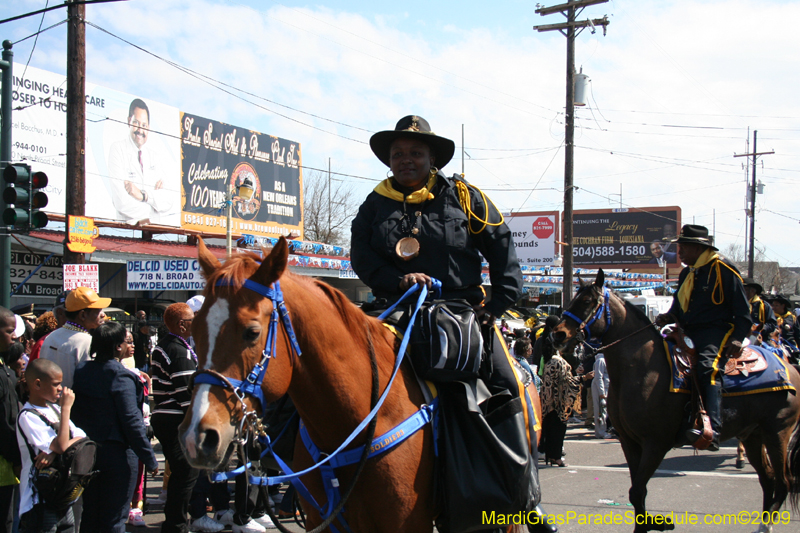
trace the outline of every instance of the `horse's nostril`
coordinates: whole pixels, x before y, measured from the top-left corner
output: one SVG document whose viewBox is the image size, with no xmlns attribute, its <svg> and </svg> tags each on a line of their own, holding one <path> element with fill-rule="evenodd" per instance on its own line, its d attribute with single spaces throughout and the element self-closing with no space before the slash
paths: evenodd
<svg viewBox="0 0 800 533">
<path fill-rule="evenodd" d="M 220 439 L 219 435 L 217 431 L 212 429 L 208 429 L 200 434 L 200 446 L 204 452 L 209 453 L 215 453 L 219 445 Z"/>
</svg>

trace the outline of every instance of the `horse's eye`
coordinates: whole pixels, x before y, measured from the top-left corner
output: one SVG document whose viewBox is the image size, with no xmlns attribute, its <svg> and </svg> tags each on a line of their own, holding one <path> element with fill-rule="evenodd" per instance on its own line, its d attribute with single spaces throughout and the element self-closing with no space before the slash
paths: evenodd
<svg viewBox="0 0 800 533">
<path fill-rule="evenodd" d="M 254 327 L 249 327 L 244 330 L 243 337 L 246 342 L 253 342 L 259 338 L 261 333 L 260 328 Z"/>
</svg>

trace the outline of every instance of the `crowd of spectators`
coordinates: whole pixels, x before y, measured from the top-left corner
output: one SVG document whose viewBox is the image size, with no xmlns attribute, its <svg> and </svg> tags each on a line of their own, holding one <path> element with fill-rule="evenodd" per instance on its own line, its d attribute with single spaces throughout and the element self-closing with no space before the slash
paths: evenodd
<svg viewBox="0 0 800 533">
<path fill-rule="evenodd" d="M 279 503 L 280 494 L 273 491 L 268 501 L 261 500 L 259 492 L 248 485 L 243 475 L 236 479 L 234 505 L 227 484 L 212 484 L 188 463 L 178 442 L 178 427 L 190 403 L 189 379 L 198 366 L 191 331 L 192 318 L 203 302 L 202 296 L 168 306 L 156 341 L 144 311 L 138 312 L 131 332 L 124 325 L 107 319 L 102 311 L 112 303 L 89 288 L 81 287 L 59 294 L 51 310 L 36 318 L 32 312 L 18 315 L 0 306 L 0 533 L 124 532 L 127 524 L 144 527 L 145 475 L 158 475 L 160 468 L 153 446 L 154 436 L 165 458 L 164 488 L 153 504 L 163 504 L 165 518 L 160 531 L 167 533 L 214 533 L 229 527 L 236 533 L 261 533 L 275 527 L 266 512 L 266 506 Z M 95 474 L 78 500 L 64 510 L 40 501 L 35 473 L 54 464 L 60 455 L 86 436 L 97 444 Z M 215 514 L 208 516 L 207 505 L 212 504 Z"/>
</svg>

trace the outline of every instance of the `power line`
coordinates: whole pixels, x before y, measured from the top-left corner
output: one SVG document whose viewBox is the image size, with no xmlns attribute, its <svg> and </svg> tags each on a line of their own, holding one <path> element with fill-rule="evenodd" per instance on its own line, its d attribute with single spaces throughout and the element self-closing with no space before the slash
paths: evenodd
<svg viewBox="0 0 800 533">
<path fill-rule="evenodd" d="M 518 96 L 501 91 L 493 87 L 486 85 L 457 73 L 444 69 L 437 65 L 422 60 L 400 51 L 394 49 L 367 38 L 361 35 L 342 28 L 295 8 L 279 4 L 288 9 L 345 33 L 379 47 L 422 64 L 481 87 L 488 89 L 494 92 L 520 101 L 521 102 L 540 108 L 546 111 L 554 113 L 561 113 L 560 111 L 554 110 L 536 103 L 525 100 Z M 282 19 L 275 19 L 287 25 Z M 251 9 L 250 6 L 245 6 Z"/>
<path fill-rule="evenodd" d="M 253 94 L 238 88 L 229 85 L 204 75 L 197 73 L 190 69 L 170 60 L 164 58 L 109 31 L 87 20 L 85 23 L 171 66 L 237 99 L 241 100 L 263 110 L 291 121 L 324 133 L 362 144 L 368 144 L 364 141 L 335 133 L 304 122 L 266 107 L 255 102 L 249 100 L 223 87 L 229 87 L 237 91 L 304 114 L 364 131 L 369 131 L 358 127 L 339 122 L 298 110 Z"/>
<path fill-rule="evenodd" d="M 48 31 L 66 23 L 68 19 L 65 19 L 48 27 L 41 31 L 41 24 L 39 31 L 12 43 L 13 46 L 17 44 L 25 41 L 31 38 L 36 37 L 40 34 Z M 32 56 L 33 49 L 31 53 Z M 29 60 L 30 62 L 30 57 Z M 27 69 L 27 64 L 26 67 Z"/>
<path fill-rule="evenodd" d="M 30 62 L 38 41 L 38 37 L 41 32 L 42 27 L 44 19 L 46 15 L 46 10 L 49 4 L 49 0 L 46 0 L 45 10 L 42 13 L 42 17 L 39 26 L 35 34 L 35 39 L 23 72 L 22 77 L 24 79 Z"/>
<path fill-rule="evenodd" d="M 429 80 L 451 87 L 455 89 L 515 110 L 523 112 L 544 120 L 550 120 L 550 118 L 539 115 L 529 110 L 518 107 L 512 105 L 469 90 L 433 77 L 428 75 L 392 62 L 378 55 L 371 54 L 329 38 L 265 13 L 264 16 L 276 20 L 285 25 L 310 34 L 376 60 L 393 66 Z M 515 97 L 517 99 L 526 103 L 556 114 L 563 113 Z M 445 71 L 439 67 L 433 67 L 460 78 L 462 76 Z M 505 94 L 493 88 L 486 87 L 496 93 Z M 249 6 L 244 6 L 250 9 L 254 9 Z M 413 57 L 408 58 L 415 60 Z"/>
</svg>

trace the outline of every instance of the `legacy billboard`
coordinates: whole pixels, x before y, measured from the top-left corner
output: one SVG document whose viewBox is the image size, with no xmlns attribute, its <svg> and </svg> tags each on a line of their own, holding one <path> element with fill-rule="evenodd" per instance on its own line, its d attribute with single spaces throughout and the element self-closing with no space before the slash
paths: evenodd
<svg viewBox="0 0 800 533">
<path fill-rule="evenodd" d="M 181 113 L 182 184 L 182 227 L 209 233 L 226 233 L 226 214 L 225 210 L 226 192 L 232 188 L 235 192 L 248 178 L 255 188 L 251 199 L 246 199 L 233 195 L 233 232 L 264 236 L 278 234 L 287 235 L 293 231 L 302 236 L 303 229 L 301 160 L 300 147 L 298 143 L 233 126 L 187 113 Z"/>
<path fill-rule="evenodd" d="M 555 259 L 555 242 L 558 237 L 558 212 L 525 212 L 506 216 L 505 221 L 511 231 L 516 250 L 517 256 L 521 265 L 540 265 L 547 266 L 552 265 Z"/>
<path fill-rule="evenodd" d="M 666 264 L 670 266 L 679 266 L 675 245 L 668 242 L 669 238 L 675 237 L 681 225 L 681 211 L 678 206 L 621 209 L 585 210 L 574 210 L 573 221 L 573 265 L 577 267 L 600 267 L 613 265 L 614 268 L 659 268 Z"/>
</svg>

